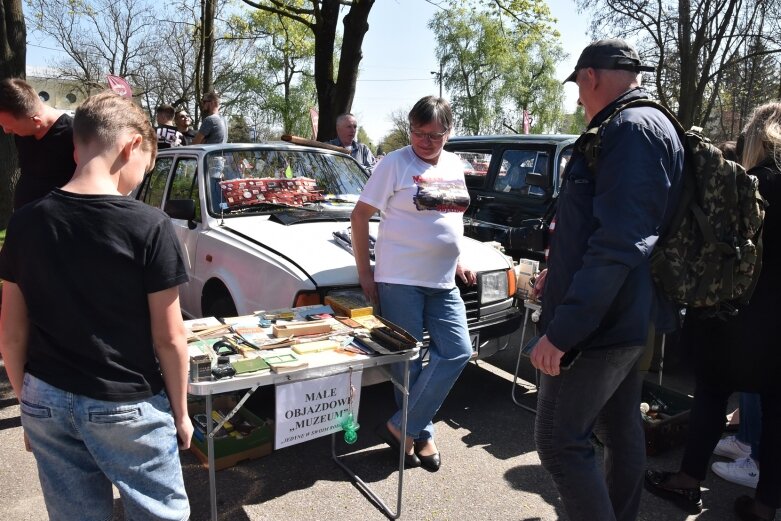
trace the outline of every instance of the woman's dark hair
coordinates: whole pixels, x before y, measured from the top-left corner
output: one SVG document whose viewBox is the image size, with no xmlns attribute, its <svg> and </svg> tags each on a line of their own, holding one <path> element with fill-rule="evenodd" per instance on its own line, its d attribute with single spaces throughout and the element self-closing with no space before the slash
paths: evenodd
<svg viewBox="0 0 781 521">
<path fill-rule="evenodd" d="M 451 107 L 447 100 L 434 96 L 427 96 L 420 99 L 413 107 L 409 113 L 408 120 L 411 126 L 424 125 L 432 122 L 436 122 L 442 125 L 447 132 L 452 128 L 452 123 L 453 119 Z"/>
<path fill-rule="evenodd" d="M 735 162 L 739 162 L 739 156 L 737 152 L 737 141 L 726 141 L 719 144 L 718 147 L 721 151 L 724 158 Z"/>
</svg>

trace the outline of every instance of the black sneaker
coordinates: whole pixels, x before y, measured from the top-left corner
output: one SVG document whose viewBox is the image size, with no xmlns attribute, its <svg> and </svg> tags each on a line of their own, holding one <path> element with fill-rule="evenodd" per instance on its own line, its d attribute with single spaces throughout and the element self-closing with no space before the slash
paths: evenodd
<svg viewBox="0 0 781 521">
<path fill-rule="evenodd" d="M 647 470 L 645 476 L 645 488 L 654 495 L 670 501 L 689 514 L 699 514 L 702 510 L 702 504 L 700 487 L 684 488 L 669 488 L 663 485 L 674 473 L 658 471 Z"/>
</svg>

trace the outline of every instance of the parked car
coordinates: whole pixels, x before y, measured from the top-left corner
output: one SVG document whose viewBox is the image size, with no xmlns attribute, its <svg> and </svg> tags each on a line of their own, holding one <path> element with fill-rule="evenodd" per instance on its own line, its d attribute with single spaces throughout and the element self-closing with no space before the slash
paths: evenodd
<svg viewBox="0 0 781 521">
<path fill-rule="evenodd" d="M 444 147 L 467 160 L 473 165 L 474 171 L 464 171 L 471 200 L 470 206 L 465 215 L 465 235 L 481 241 L 495 241 L 500 243 L 508 254 L 517 259 L 521 257 L 543 260 L 547 241 L 546 214 L 550 215 L 559 189 L 560 176 L 572 152 L 577 135 L 500 135 L 488 136 L 451 137 Z M 487 172 L 473 173 L 478 164 L 487 164 Z"/>
<path fill-rule="evenodd" d="M 164 210 L 170 217 L 185 254 L 191 281 L 180 287 L 181 310 L 189 318 L 248 314 L 255 311 L 321 303 L 333 291 L 361 293 L 353 257 L 349 245 L 333 235 L 347 236 L 350 215 L 367 179 L 366 172 L 348 155 L 323 149 L 280 143 L 255 144 L 196 145 L 161 150 L 154 168 L 137 191 L 137 199 Z M 511 260 L 494 248 L 471 239 L 465 239 L 462 261 L 478 272 L 478 284 L 472 287 L 459 286 L 466 305 L 473 344 L 483 357 L 500 348 L 499 343 L 487 341 L 511 334 L 520 326 L 521 312 L 515 299 L 515 276 Z M 376 236 L 379 218 L 375 216 L 369 232 Z"/>
</svg>

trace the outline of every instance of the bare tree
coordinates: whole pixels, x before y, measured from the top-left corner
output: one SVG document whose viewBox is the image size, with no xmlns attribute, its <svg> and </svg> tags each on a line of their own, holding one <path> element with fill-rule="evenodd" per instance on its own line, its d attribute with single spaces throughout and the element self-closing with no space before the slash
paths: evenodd
<svg viewBox="0 0 781 521">
<path fill-rule="evenodd" d="M 261 10 L 283 16 L 302 24 L 311 30 L 315 39 L 315 50 L 314 73 L 319 109 L 319 124 L 317 140 L 325 140 L 335 136 L 335 120 L 339 114 L 350 111 L 354 97 L 362 53 L 361 49 L 364 36 L 369 28 L 368 17 L 375 0 L 312 0 L 293 2 L 277 0 L 241 0 L 246 4 Z M 342 6 L 346 6 L 348 10 L 342 21 L 344 27 L 338 67 L 334 66 L 337 27 Z"/>
<path fill-rule="evenodd" d="M 26 50 L 26 27 L 21 0 L 2 0 L 0 7 L 0 52 L 0 78 L 25 78 Z M 13 136 L 0 132 L 0 163 L 0 184 L 3 188 L 0 192 L 0 228 L 5 228 L 12 212 L 12 199 L 13 189 L 17 175 L 17 155 Z"/>
<path fill-rule="evenodd" d="M 669 2 L 638 0 L 576 0 L 580 10 L 589 10 L 592 15 L 591 29 L 595 36 L 606 35 L 619 36 L 638 41 L 645 58 L 654 60 L 657 65 L 655 84 L 656 95 L 663 104 L 674 110 L 686 128 L 694 124 L 703 126 L 709 121 L 718 96 L 725 71 L 740 62 L 751 59 L 759 54 L 774 55 L 781 53 L 778 1 L 756 0 L 678 0 Z M 753 53 L 743 54 L 736 52 L 758 36 L 764 45 Z"/>
<path fill-rule="evenodd" d="M 153 43 L 156 26 L 152 4 L 132 0 L 95 0 L 91 2 L 60 2 L 56 0 L 28 0 L 32 12 L 30 17 L 34 22 L 35 30 L 52 38 L 60 44 L 70 58 L 57 64 L 62 77 L 77 80 L 86 95 L 97 89 L 103 89 L 106 85 L 106 74 L 118 75 L 134 81 L 143 74 L 142 69 L 147 66 L 156 50 Z"/>
</svg>

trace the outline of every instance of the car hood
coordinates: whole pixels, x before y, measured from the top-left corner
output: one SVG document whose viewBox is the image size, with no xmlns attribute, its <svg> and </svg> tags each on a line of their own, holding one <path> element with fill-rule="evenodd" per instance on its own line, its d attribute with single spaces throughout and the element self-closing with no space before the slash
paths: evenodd
<svg viewBox="0 0 781 521">
<path fill-rule="evenodd" d="M 318 286 L 358 285 L 358 278 L 353 255 L 337 243 L 332 232 L 345 231 L 350 225 L 349 220 L 333 222 L 304 222 L 286 226 L 264 216 L 226 219 L 224 225 L 215 226 L 213 231 L 249 241 L 261 248 L 273 250 L 294 262 L 312 278 Z M 508 268 L 512 266 L 509 260 L 497 250 L 487 245 L 465 237 L 462 246 L 462 262 L 471 269 L 478 271 L 484 271 Z M 371 221 L 370 226 L 370 233 L 376 237 L 378 226 L 378 221 Z"/>
</svg>

